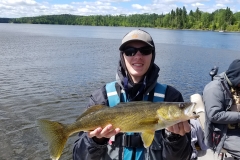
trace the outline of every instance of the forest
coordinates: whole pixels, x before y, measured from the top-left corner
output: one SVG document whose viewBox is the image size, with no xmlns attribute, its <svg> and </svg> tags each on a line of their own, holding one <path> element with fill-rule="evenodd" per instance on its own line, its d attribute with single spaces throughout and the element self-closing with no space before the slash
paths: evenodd
<svg viewBox="0 0 240 160">
<path fill-rule="evenodd" d="M 45 15 L 33 17 L 9 18 L 0 18 L 0 23 L 18 23 L 41 24 L 51 24 L 74 25 L 78 25 L 101 26 L 114 26 L 137 27 L 164 28 L 169 29 L 181 29 L 204 30 L 209 30 L 218 31 L 218 30 L 240 32 L 240 12 L 233 13 L 230 8 L 222 9 L 217 10 L 211 13 L 200 11 L 198 7 L 195 11 L 191 10 L 188 14 L 185 7 L 181 8 L 177 8 L 169 13 L 159 15 L 154 13 L 152 14 L 144 13 L 146 14 L 140 14 L 124 15 L 126 14 L 118 15 L 92 15 L 86 16 L 66 14 L 58 15 Z"/>
</svg>

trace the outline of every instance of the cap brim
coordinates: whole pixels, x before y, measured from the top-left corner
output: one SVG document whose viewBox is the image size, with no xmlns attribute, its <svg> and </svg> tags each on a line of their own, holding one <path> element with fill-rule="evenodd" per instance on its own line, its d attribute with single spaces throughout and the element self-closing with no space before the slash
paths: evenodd
<svg viewBox="0 0 240 160">
<path fill-rule="evenodd" d="M 119 48 L 120 51 L 122 51 L 126 45 L 130 42 L 135 41 L 139 41 L 143 42 L 148 45 L 152 47 L 154 46 L 150 43 L 148 43 L 145 41 L 137 39 L 132 39 L 128 41 L 127 41 L 122 44 L 121 45 Z"/>
</svg>

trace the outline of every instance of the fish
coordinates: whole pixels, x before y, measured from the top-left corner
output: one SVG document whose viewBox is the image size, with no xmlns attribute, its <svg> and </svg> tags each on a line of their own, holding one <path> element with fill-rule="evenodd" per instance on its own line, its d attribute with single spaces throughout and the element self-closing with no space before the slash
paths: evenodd
<svg viewBox="0 0 240 160">
<path fill-rule="evenodd" d="M 200 116 L 195 113 L 196 107 L 196 102 L 159 102 L 137 101 L 132 102 L 122 102 L 115 106 L 116 107 L 111 107 L 103 105 L 95 105 L 90 107 L 78 117 L 74 123 L 70 124 L 63 124 L 56 121 L 52 121 L 47 119 L 38 119 L 37 124 L 40 132 L 43 138 L 45 138 L 48 143 L 50 155 L 51 160 L 58 160 L 61 155 L 68 138 L 70 136 L 81 131 L 88 132 L 93 130 L 99 127 L 103 128 L 111 123 L 114 128 L 120 128 L 120 132 L 134 132 L 141 133 L 141 137 L 145 148 L 150 146 L 154 138 L 154 134 L 156 130 L 159 130 L 190 119 L 196 119 Z"/>
</svg>

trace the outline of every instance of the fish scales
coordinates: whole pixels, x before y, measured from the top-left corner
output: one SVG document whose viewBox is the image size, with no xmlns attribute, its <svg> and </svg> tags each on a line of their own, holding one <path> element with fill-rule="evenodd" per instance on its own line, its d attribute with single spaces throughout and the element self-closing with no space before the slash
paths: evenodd
<svg viewBox="0 0 240 160">
<path fill-rule="evenodd" d="M 188 120 L 192 118 L 198 118 L 198 115 L 195 114 L 195 103 L 189 102 L 152 102 L 139 101 L 135 102 L 121 103 L 114 107 L 110 107 L 102 105 L 97 105 L 93 106 L 88 109 L 72 124 L 67 125 L 52 121 L 42 119 L 37 121 L 41 134 L 45 137 L 49 144 L 50 157 L 54 160 L 58 160 L 61 155 L 63 149 L 68 137 L 75 133 L 82 131 L 91 131 L 99 127 L 105 128 L 104 127 L 109 124 L 112 124 L 114 128 L 120 128 L 121 132 L 141 132 L 142 139 L 145 147 L 149 147 L 153 140 L 155 131 L 161 129 L 165 128 L 180 122 Z"/>
<path fill-rule="evenodd" d="M 134 112 L 130 111 L 134 108 L 130 107 L 114 107 L 104 110 L 100 110 L 88 115 L 83 117 L 76 122 L 77 123 L 72 124 L 72 128 L 76 128 L 75 132 L 76 131 L 90 131 L 96 129 L 96 127 L 104 127 L 109 124 L 112 124 L 114 128 L 115 127 L 122 128 L 120 129 L 126 132 L 135 131 L 137 130 L 135 129 L 140 127 L 138 125 L 138 121 L 150 116 L 154 115 L 154 113 L 156 117 L 156 110 L 153 109 L 155 108 L 147 109 L 143 109 L 147 107 L 141 107 L 137 108 Z"/>
<path fill-rule="evenodd" d="M 104 127 L 110 123 L 115 127 L 122 128 L 120 129 L 124 132 L 132 132 L 141 131 L 137 128 L 140 128 L 141 126 L 141 130 L 145 129 L 154 129 L 155 126 L 149 126 L 149 124 L 145 124 L 141 123 L 147 117 L 156 117 L 157 120 L 158 119 L 157 114 L 157 110 L 160 109 L 162 110 L 160 112 L 166 113 L 163 120 L 162 121 L 171 119 L 171 114 L 169 112 L 172 107 L 168 104 L 170 106 L 160 106 L 164 104 L 157 105 L 159 104 L 151 104 L 142 106 L 135 107 L 131 106 L 125 107 L 126 106 L 120 107 L 114 107 L 97 111 L 84 117 L 80 120 L 78 122 L 74 123 L 74 126 L 80 129 L 75 131 L 90 131 L 96 128 L 96 123 L 100 127 Z M 174 104 L 174 108 L 179 108 L 178 104 Z M 182 109 L 177 109 L 179 113 Z M 160 129 L 166 126 L 158 127 L 161 127 L 157 129 Z M 134 107 L 134 112 L 132 112 L 132 111 Z M 156 119 L 156 125 L 158 122 Z M 122 115 L 124 115 L 124 119 L 123 117 Z"/>
</svg>

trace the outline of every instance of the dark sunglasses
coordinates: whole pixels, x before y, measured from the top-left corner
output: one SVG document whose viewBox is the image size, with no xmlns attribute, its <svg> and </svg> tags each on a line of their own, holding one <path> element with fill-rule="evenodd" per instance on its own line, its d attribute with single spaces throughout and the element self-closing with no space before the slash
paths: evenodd
<svg viewBox="0 0 240 160">
<path fill-rule="evenodd" d="M 139 52 L 143 55 L 150 55 L 152 52 L 153 48 L 151 47 L 144 47 L 138 48 L 130 47 L 125 49 L 121 52 L 125 53 L 126 56 L 135 56 L 138 51 L 141 51 Z"/>
</svg>

